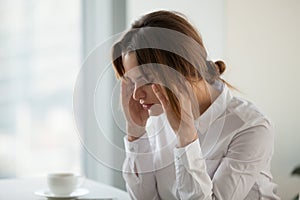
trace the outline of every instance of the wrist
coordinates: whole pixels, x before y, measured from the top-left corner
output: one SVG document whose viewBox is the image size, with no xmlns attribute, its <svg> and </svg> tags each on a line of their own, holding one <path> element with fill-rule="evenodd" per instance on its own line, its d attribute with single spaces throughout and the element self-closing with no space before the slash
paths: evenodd
<svg viewBox="0 0 300 200">
<path fill-rule="evenodd" d="M 192 143 L 198 139 L 198 135 L 196 131 L 193 131 L 193 134 L 178 134 L 177 137 L 177 146 L 178 148 L 182 148 Z"/>
<path fill-rule="evenodd" d="M 132 142 L 138 139 L 139 139 L 139 137 L 131 136 L 132 135 L 127 135 L 127 140 L 130 142 Z"/>
<path fill-rule="evenodd" d="M 138 139 L 143 135 L 144 135 L 146 131 L 145 128 L 145 127 L 132 126 L 128 125 L 127 126 L 127 137 L 128 141 L 132 142 L 133 141 Z"/>
</svg>

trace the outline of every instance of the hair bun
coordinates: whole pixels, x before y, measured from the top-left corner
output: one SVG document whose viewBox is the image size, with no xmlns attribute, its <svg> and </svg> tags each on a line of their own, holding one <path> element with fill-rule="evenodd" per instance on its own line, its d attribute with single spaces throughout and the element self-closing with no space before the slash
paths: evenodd
<svg viewBox="0 0 300 200">
<path fill-rule="evenodd" d="M 216 61 L 215 64 L 218 70 L 220 75 L 223 74 L 224 70 L 225 72 L 226 66 L 224 62 L 219 60 L 220 61 Z"/>
</svg>

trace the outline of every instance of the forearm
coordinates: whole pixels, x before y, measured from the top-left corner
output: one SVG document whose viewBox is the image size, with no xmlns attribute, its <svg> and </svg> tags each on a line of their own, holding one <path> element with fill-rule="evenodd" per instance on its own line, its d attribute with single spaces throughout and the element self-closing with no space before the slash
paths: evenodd
<svg viewBox="0 0 300 200">
<path fill-rule="evenodd" d="M 198 135 L 196 129 L 194 127 L 190 127 L 189 130 L 179 131 L 178 132 L 176 135 L 177 139 L 177 146 L 178 148 L 182 148 L 187 146 L 192 143 L 198 139 Z"/>
<path fill-rule="evenodd" d="M 177 188 L 179 196 L 183 199 L 212 199 L 212 189 L 213 185 L 211 180 L 207 172 L 205 160 L 202 157 L 202 153 L 200 148 L 199 141 L 194 141 L 189 145 L 184 148 L 176 148 L 174 151 L 175 158 L 176 176 Z"/>
<path fill-rule="evenodd" d="M 126 187 L 127 191 L 132 199 L 136 200 L 145 199 L 158 200 L 160 199 L 156 189 L 155 178 L 153 173 L 140 174 L 138 178 L 135 174 L 129 174 L 123 173 L 124 180 L 126 181 Z"/>
<path fill-rule="evenodd" d="M 198 139 L 198 136 L 196 132 L 195 134 L 194 134 L 187 136 L 183 136 L 177 135 L 177 147 L 179 148 L 183 148 L 187 146 L 192 143 Z"/>
<path fill-rule="evenodd" d="M 128 136 L 124 138 L 126 153 L 126 158 L 123 164 L 123 177 L 126 182 L 126 186 L 129 193 L 132 199 L 158 199 L 159 196 L 157 192 L 156 185 L 156 180 L 154 172 L 153 155 L 151 147 L 148 139 L 146 135 L 145 135 L 140 138 L 136 139 L 132 142 L 129 142 Z"/>
<path fill-rule="evenodd" d="M 127 140 L 130 142 L 132 142 L 138 139 L 143 136 L 146 132 L 145 127 L 137 126 L 131 124 L 127 122 L 126 125 Z"/>
</svg>

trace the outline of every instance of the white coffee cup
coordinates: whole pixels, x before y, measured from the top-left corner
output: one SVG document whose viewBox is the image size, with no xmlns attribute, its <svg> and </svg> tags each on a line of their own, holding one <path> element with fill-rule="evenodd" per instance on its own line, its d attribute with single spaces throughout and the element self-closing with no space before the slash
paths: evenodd
<svg viewBox="0 0 300 200">
<path fill-rule="evenodd" d="M 70 194 L 78 188 L 82 184 L 83 180 L 83 176 L 79 175 L 80 174 L 68 173 L 49 173 L 47 177 L 47 183 L 50 190 L 54 195 L 68 195 Z"/>
</svg>

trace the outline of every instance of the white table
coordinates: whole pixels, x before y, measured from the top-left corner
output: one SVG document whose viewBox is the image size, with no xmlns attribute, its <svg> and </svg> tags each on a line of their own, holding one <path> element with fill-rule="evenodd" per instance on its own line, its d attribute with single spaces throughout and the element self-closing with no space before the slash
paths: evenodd
<svg viewBox="0 0 300 200">
<path fill-rule="evenodd" d="M 36 196 L 34 192 L 41 189 L 47 188 L 46 182 L 46 178 L 26 178 L 22 179 L 0 179 L 0 200 L 43 200 L 47 198 Z M 130 198 L 127 192 L 111 186 L 100 183 L 87 179 L 86 179 L 81 188 L 87 188 L 90 192 L 86 195 L 79 198 L 90 199 L 106 199 L 113 198 L 117 200 L 129 200 Z"/>
</svg>

